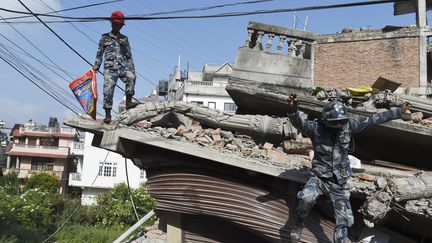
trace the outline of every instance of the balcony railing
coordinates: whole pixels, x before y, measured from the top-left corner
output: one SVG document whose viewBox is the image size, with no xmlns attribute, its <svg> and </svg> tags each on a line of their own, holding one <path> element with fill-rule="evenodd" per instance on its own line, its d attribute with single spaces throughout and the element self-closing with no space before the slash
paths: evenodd
<svg viewBox="0 0 432 243">
<path fill-rule="evenodd" d="M 70 152 L 71 154 L 76 155 L 83 155 L 84 153 L 84 143 L 82 142 L 70 142 L 69 144 Z"/>
<path fill-rule="evenodd" d="M 293 29 L 254 22 L 250 22 L 248 26 L 248 36 L 245 43 L 245 46 L 251 49 L 264 51 L 270 53 L 285 54 L 295 57 L 310 59 L 310 51 L 312 42 L 317 38 L 314 33 Z M 273 40 L 278 40 L 275 48 L 274 45 Z M 286 53 L 282 50 L 286 50 Z"/>
<path fill-rule="evenodd" d="M 73 128 L 69 128 L 51 127 L 47 127 L 30 126 L 26 127 L 20 127 L 19 132 L 22 133 L 43 133 L 56 134 L 60 134 L 75 135 L 76 131 L 77 130 Z"/>
<path fill-rule="evenodd" d="M 37 154 L 42 154 L 48 157 L 68 157 L 69 153 L 69 147 L 48 146 L 36 145 L 20 144 L 14 143 L 11 149 L 8 153 L 12 155 L 16 155 Z"/>
<path fill-rule="evenodd" d="M 75 172 L 77 173 L 70 173 L 69 175 L 69 179 L 73 181 L 81 181 L 81 173 Z"/>
</svg>

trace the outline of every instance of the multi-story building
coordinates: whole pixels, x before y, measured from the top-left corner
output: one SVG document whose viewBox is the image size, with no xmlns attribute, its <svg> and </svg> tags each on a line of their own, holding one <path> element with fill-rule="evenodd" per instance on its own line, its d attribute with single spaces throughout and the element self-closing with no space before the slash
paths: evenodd
<svg viewBox="0 0 432 243">
<path fill-rule="evenodd" d="M 81 204 L 86 205 L 96 204 L 96 194 L 106 192 L 116 184 L 121 183 L 127 183 L 126 173 L 125 158 L 116 153 L 95 147 L 91 145 L 94 135 L 90 133 L 86 133 L 85 135 L 83 151 L 82 149 L 83 160 L 75 160 L 75 168 L 71 169 L 72 172 L 69 175 L 69 186 L 76 187 L 82 188 Z M 145 182 L 146 178 L 145 171 L 138 168 L 130 160 L 126 160 L 129 182 L 131 188 L 136 188 L 140 186 L 140 183 Z"/>
<path fill-rule="evenodd" d="M 229 95 L 225 90 L 225 87 L 228 82 L 228 78 L 232 71 L 232 66 L 229 62 L 222 64 L 205 64 L 202 70 L 186 70 L 185 72 L 181 72 L 177 66 L 171 75 L 168 84 L 167 96 L 168 100 L 178 100 L 200 104 L 211 108 L 223 111 L 235 111 L 237 107 Z"/>
<path fill-rule="evenodd" d="M 7 159 L 5 172 L 8 173 L 12 171 L 18 172 L 18 178 L 21 180 L 28 178 L 34 173 L 43 171 L 51 173 L 57 176 L 60 182 L 60 194 L 65 191 L 67 184 L 67 173 L 69 165 L 74 160 L 74 156 L 70 151 L 75 151 L 82 147 L 82 143 L 78 141 L 77 131 L 72 128 L 59 127 L 56 118 L 51 118 L 48 126 L 42 125 L 38 125 L 34 122 L 30 121 L 24 124 L 15 124 L 11 131 L 12 140 L 8 145 L 6 151 Z"/>
</svg>

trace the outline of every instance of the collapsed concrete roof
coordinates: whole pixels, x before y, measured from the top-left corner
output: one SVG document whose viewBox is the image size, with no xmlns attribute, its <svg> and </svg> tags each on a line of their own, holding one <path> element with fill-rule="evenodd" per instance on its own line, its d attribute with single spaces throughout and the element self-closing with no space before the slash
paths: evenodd
<svg viewBox="0 0 432 243">
<path fill-rule="evenodd" d="M 300 151 L 304 155 L 286 154 L 292 147 L 293 141 L 302 141 L 300 148 L 308 148 L 308 143 L 295 136 L 287 119 L 264 116 L 230 114 L 183 102 L 153 102 L 140 105 L 119 115 L 115 120 L 113 125 L 106 125 L 98 121 L 79 119 L 66 120 L 67 125 L 95 134 L 93 145 L 119 153 L 131 159 L 139 167 L 147 170 L 149 190 L 158 202 L 157 207 L 161 212 L 176 212 L 188 215 L 190 222 L 202 222 L 202 217 L 220 220 L 247 232 L 244 233 L 259 236 L 262 241 L 279 242 L 287 239 L 293 216 L 288 213 L 295 209 L 297 185 L 305 182 L 310 161 L 303 149 L 290 151 Z M 404 233 L 417 235 L 422 222 L 431 220 L 432 176 L 428 173 L 422 173 L 407 167 L 382 163 L 385 167 L 374 165 L 363 165 L 365 171 L 354 174 L 352 193 L 355 207 L 360 209 L 368 224 L 378 221 L 385 217 L 393 220 L 384 222 L 388 227 L 399 228 L 405 217 L 410 218 L 412 227 L 408 226 L 401 229 Z M 330 242 L 334 223 L 326 213 L 330 210 L 316 210 L 307 223 L 308 229 L 303 238 L 312 242 Z M 199 234 L 203 237 L 210 237 L 208 232 L 202 232 L 197 229 L 185 229 L 187 237 Z M 146 120 L 163 127 L 150 127 Z M 426 233 L 427 237 L 432 238 L 432 233 Z M 402 213 L 396 215 L 392 209 Z M 321 203 L 322 207 L 326 208 L 326 203 Z"/>
</svg>

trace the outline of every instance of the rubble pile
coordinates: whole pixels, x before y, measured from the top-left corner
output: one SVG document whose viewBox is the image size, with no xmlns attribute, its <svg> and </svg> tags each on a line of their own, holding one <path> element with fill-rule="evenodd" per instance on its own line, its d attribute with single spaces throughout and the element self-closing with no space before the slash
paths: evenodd
<svg viewBox="0 0 432 243">
<path fill-rule="evenodd" d="M 313 155 L 310 139 L 299 136 L 295 139 L 287 139 L 276 145 L 268 142 L 256 143 L 251 136 L 241 134 L 216 128 L 216 129 L 203 127 L 199 122 L 192 120 L 189 125 L 181 125 L 176 128 L 170 127 L 152 127 L 148 124 L 144 126 L 139 122 L 130 127 L 140 131 L 161 137 L 194 144 L 227 154 L 249 159 L 288 170 L 306 170 L 310 168 Z M 389 210 L 398 210 L 402 207 L 407 211 L 422 215 L 426 217 L 431 217 L 432 210 L 430 208 L 432 200 L 423 198 L 429 196 L 424 194 L 430 190 L 428 182 L 421 184 L 425 177 L 427 182 L 431 176 L 426 173 L 417 173 L 413 171 L 407 171 L 387 168 L 365 164 L 362 170 L 355 171 L 350 182 L 352 186 L 351 193 L 366 200 L 360 212 L 364 215 L 364 223 L 372 228 L 375 223 L 384 218 Z M 423 191 L 416 194 L 409 188 L 405 188 L 406 184 L 414 184 Z M 292 160 L 292 155 L 301 160 Z M 418 179 L 420 184 L 415 184 Z"/>
<path fill-rule="evenodd" d="M 137 123 L 135 129 L 157 136 L 169 139 L 197 144 L 198 146 L 220 151 L 221 152 L 250 159 L 257 160 L 263 163 L 288 169 L 294 169 L 299 170 L 305 168 L 311 168 L 309 153 L 311 150 L 311 143 L 310 139 L 298 137 L 296 140 L 285 140 L 277 146 L 268 142 L 256 143 L 251 136 L 233 133 L 233 132 L 219 129 L 203 128 L 198 121 L 193 121 L 191 125 L 181 125 L 176 128 L 152 127 L 147 128 Z M 291 159 L 293 156 L 300 159 L 300 163 Z"/>
<path fill-rule="evenodd" d="M 357 94 L 355 95 L 351 94 L 349 90 L 339 89 L 330 89 L 326 90 L 321 90 L 313 96 L 318 100 L 326 102 L 328 101 L 337 100 L 343 102 L 347 107 L 361 111 L 371 112 L 373 113 L 383 111 L 391 108 L 392 107 L 399 107 L 405 101 L 409 102 L 411 101 L 409 97 L 405 95 L 397 94 L 393 93 L 388 90 L 382 91 L 369 92 L 364 94 Z M 403 119 L 423 126 L 432 127 L 432 116 L 429 114 L 427 106 L 426 113 L 418 111 L 412 113 L 408 116 L 403 116 Z M 420 109 L 427 105 L 421 104 L 417 108 L 415 103 L 413 109 L 419 108 Z"/>
</svg>

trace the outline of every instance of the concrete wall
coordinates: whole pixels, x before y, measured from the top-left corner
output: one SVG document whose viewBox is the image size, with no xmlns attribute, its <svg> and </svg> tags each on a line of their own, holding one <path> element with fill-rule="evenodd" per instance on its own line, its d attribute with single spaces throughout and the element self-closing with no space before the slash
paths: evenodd
<svg viewBox="0 0 432 243">
<path fill-rule="evenodd" d="M 333 42 L 315 43 L 315 50 L 314 75 L 315 86 L 322 86 L 327 88 L 336 87 L 342 88 L 347 86 L 354 87 L 361 85 L 367 85 L 371 86 L 379 76 L 401 83 L 403 87 L 414 86 L 419 86 L 420 73 L 419 64 L 419 38 L 414 36 L 414 37 L 385 38 L 379 39 Z"/>
<path fill-rule="evenodd" d="M 294 57 L 287 55 L 275 54 L 243 47 L 238 50 L 234 66 L 233 71 L 230 77 L 230 83 L 236 82 L 249 83 L 253 83 L 264 88 L 267 88 L 278 93 L 284 93 L 285 87 L 294 87 L 311 88 L 312 86 L 311 60 L 305 59 L 298 57 Z"/>
</svg>

